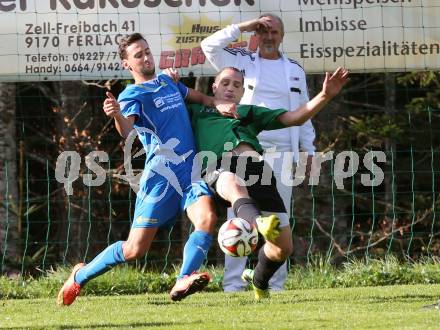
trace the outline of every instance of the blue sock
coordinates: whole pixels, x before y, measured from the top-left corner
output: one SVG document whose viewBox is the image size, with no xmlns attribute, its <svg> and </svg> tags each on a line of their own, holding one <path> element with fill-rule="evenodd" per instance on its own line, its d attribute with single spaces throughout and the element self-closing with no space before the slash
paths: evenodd
<svg viewBox="0 0 440 330">
<path fill-rule="evenodd" d="M 75 275 L 75 282 L 83 286 L 90 280 L 104 273 L 114 266 L 125 262 L 122 247 L 123 241 L 119 241 L 109 246 L 98 255 L 89 263 L 84 267 L 79 270 Z"/>
<path fill-rule="evenodd" d="M 188 240 L 185 245 L 184 249 L 183 260 L 181 270 L 178 278 L 181 278 L 186 275 L 189 275 L 193 272 L 198 270 L 204 261 L 205 259 L 213 239 L 209 233 L 202 231 L 194 231 L 190 236 Z"/>
</svg>

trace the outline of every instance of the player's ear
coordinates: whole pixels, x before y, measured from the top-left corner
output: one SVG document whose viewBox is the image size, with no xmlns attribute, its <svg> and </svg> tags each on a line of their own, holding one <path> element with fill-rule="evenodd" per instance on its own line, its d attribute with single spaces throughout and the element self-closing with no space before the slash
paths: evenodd
<svg viewBox="0 0 440 330">
<path fill-rule="evenodd" d="M 131 71 L 132 69 L 130 65 L 129 65 L 127 60 L 125 59 L 123 59 L 122 64 L 124 69 L 129 70 Z"/>
<path fill-rule="evenodd" d="M 218 87 L 218 86 L 215 82 L 212 84 L 212 88 L 213 94 L 215 94 Z"/>
</svg>

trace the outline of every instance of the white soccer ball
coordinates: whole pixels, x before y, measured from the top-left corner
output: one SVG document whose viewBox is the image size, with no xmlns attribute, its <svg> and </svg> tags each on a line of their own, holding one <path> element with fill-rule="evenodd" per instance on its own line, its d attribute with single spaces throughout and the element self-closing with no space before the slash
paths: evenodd
<svg viewBox="0 0 440 330">
<path fill-rule="evenodd" d="M 227 254 L 234 257 L 240 257 L 247 256 L 256 249 L 258 238 L 258 234 L 256 226 L 253 226 L 243 219 L 239 218 L 233 218 L 228 220 L 220 227 L 218 235 L 218 242 L 222 251 Z"/>
</svg>

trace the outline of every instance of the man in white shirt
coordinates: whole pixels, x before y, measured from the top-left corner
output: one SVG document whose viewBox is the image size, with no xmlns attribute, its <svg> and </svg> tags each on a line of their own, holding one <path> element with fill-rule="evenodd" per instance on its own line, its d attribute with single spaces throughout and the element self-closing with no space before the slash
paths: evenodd
<svg viewBox="0 0 440 330">
<path fill-rule="evenodd" d="M 284 26 L 282 21 L 278 16 L 271 14 L 263 14 L 260 18 L 228 26 L 203 40 L 201 44 L 202 49 L 209 61 L 217 71 L 230 66 L 235 67 L 243 72 L 245 92 L 240 103 L 262 106 L 272 109 L 295 109 L 309 101 L 305 72 L 302 67 L 295 61 L 288 58 L 279 50 L 284 34 Z M 259 134 L 258 138 L 265 151 L 264 156 L 272 165 L 277 182 L 277 188 L 289 213 L 291 209 L 292 186 L 288 184 L 293 174 L 293 163 L 298 162 L 300 150 L 308 153 L 309 162 L 315 151 L 314 143 L 315 131 L 310 120 L 301 126 L 297 126 L 274 131 L 265 131 Z M 245 284 L 241 279 L 241 275 L 246 265 L 246 258 L 233 258 L 225 255 L 225 272 L 223 284 L 225 292 L 244 290 Z M 259 49 L 256 54 L 243 49 L 233 48 L 227 48 L 228 44 L 238 39 L 242 32 L 254 32 L 258 40 Z M 273 275 L 269 283 L 270 290 L 282 290 L 287 276 L 287 266 L 285 262 Z M 280 213 L 279 216 L 283 232 L 289 231 L 291 237 L 288 213 Z M 228 209 L 228 219 L 234 216 Z"/>
</svg>

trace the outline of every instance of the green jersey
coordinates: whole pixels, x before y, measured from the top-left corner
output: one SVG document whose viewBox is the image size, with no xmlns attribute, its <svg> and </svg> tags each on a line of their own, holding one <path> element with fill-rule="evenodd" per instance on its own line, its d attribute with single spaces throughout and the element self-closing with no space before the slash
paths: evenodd
<svg viewBox="0 0 440 330">
<path fill-rule="evenodd" d="M 257 135 L 264 130 L 272 130 L 286 127 L 276 119 L 277 117 L 288 111 L 283 109 L 273 110 L 262 107 L 250 105 L 238 105 L 237 110 L 239 117 L 238 119 L 225 117 L 220 114 L 216 109 L 196 104 L 192 104 L 187 106 L 191 119 L 192 126 L 198 151 L 213 151 L 220 159 L 224 150 L 225 143 L 229 142 L 233 149 L 242 142 L 244 142 L 252 146 L 257 152 L 262 153 L 263 150 L 257 139 Z"/>
</svg>

